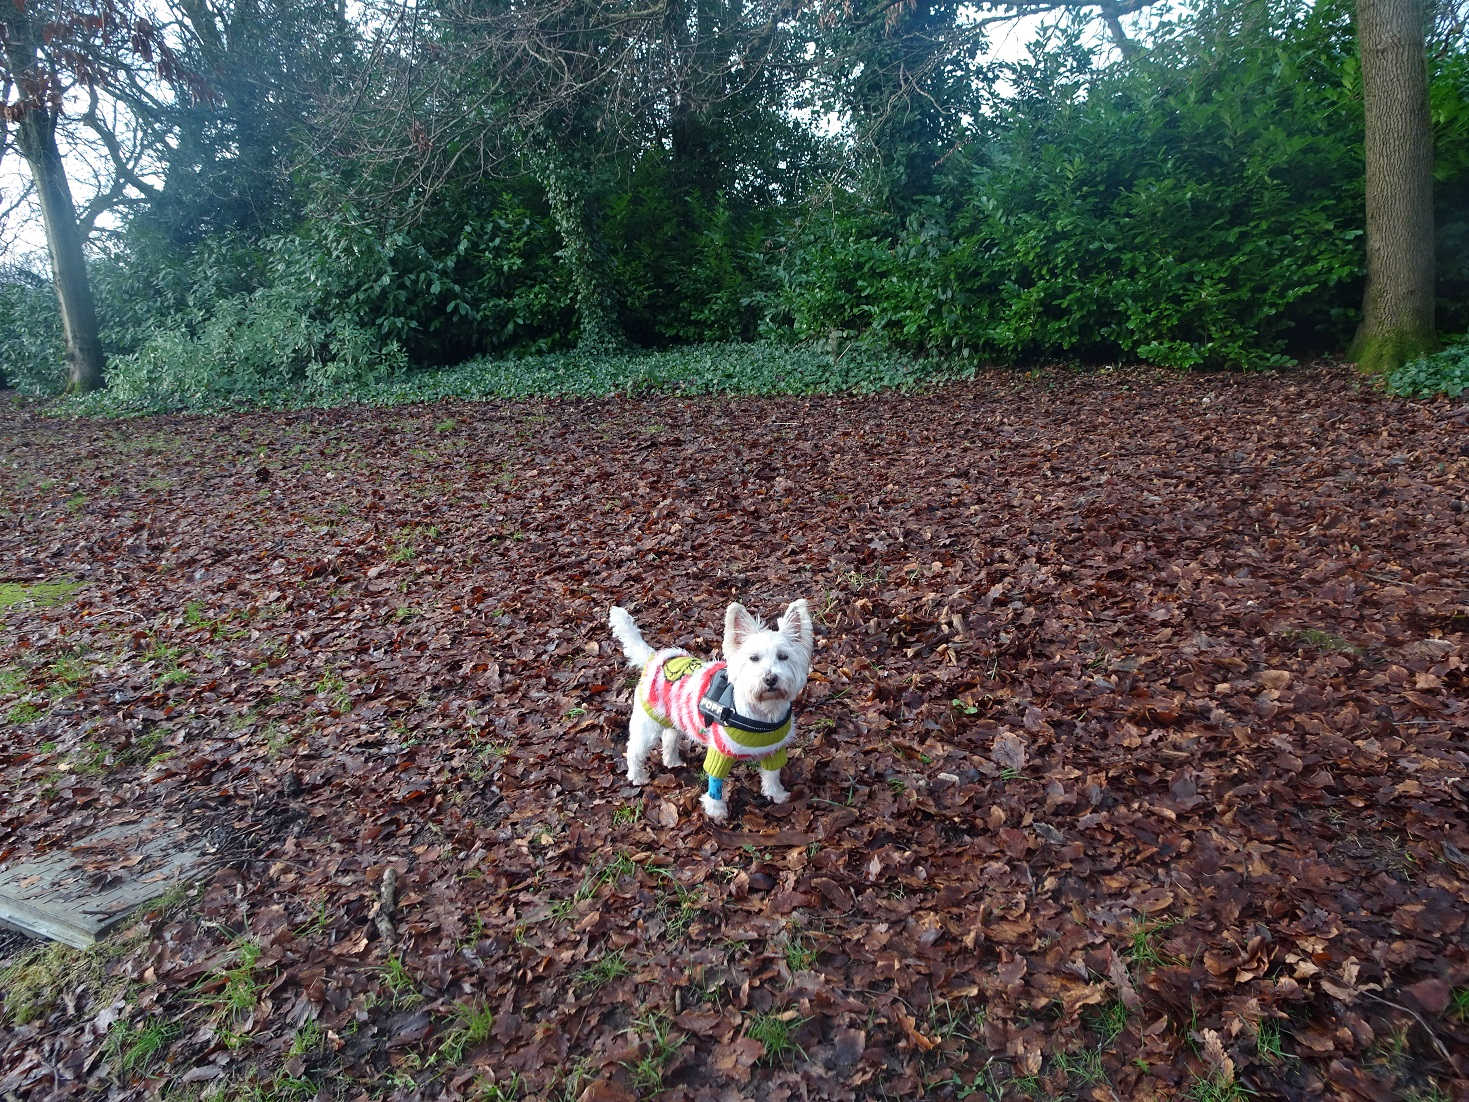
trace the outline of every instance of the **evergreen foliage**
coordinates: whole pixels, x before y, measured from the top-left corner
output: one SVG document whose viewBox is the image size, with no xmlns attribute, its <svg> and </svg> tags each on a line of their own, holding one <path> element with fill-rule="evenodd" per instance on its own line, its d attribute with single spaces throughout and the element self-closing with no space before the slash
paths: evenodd
<svg viewBox="0 0 1469 1102">
<path fill-rule="evenodd" d="M 1125 61 L 1107 60 L 1082 22 L 1050 25 L 1022 61 L 980 71 L 977 53 L 943 52 L 961 8 L 934 1 L 879 23 L 812 27 L 818 76 L 795 88 L 694 67 L 667 106 L 621 124 L 619 144 L 603 140 L 590 104 L 568 104 L 565 127 L 538 149 L 523 132 L 490 178 L 467 144 L 438 151 L 434 185 L 395 193 L 404 167 L 352 156 L 316 157 L 306 115 L 230 69 L 226 89 L 239 103 L 270 102 L 268 134 L 229 114 L 212 139 L 203 104 L 178 113 L 181 143 L 166 170 L 162 197 L 144 206 L 91 270 L 114 408 L 161 408 L 436 393 L 600 393 L 636 389 L 796 393 L 914 381 L 913 358 L 934 358 L 924 377 L 967 363 L 1147 361 L 1178 369 L 1269 367 L 1344 348 L 1358 319 L 1364 267 L 1361 86 L 1348 0 L 1204 0 L 1191 15 L 1161 18 Z M 1469 326 L 1469 59 L 1461 41 L 1432 56 L 1442 325 Z M 58 393 L 64 381 L 54 295 L 44 280 L 16 271 L 0 275 L 0 381 L 31 394 Z M 326 60 L 314 76 L 305 53 L 284 51 L 276 68 L 322 85 L 362 66 L 340 24 L 312 39 Z M 279 2 L 260 36 L 278 46 L 302 14 Z M 1405 367 L 1402 380 L 1458 377 L 1433 356 Z M 579 342 L 624 349 L 605 363 L 562 353 Z M 268 180 L 231 169 L 252 142 Z M 236 67 L 253 47 L 247 36 L 214 49 Z M 707 345 L 661 360 L 636 351 Z M 1402 393 L 1422 393 L 1427 383 L 1388 381 Z M 508 109 L 487 93 L 486 119 Z M 741 355 L 724 341 L 763 341 Z"/>
</svg>

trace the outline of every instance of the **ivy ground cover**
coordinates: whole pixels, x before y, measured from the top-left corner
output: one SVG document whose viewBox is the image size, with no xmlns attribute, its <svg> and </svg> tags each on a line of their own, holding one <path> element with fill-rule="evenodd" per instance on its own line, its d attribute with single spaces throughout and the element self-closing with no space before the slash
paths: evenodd
<svg viewBox="0 0 1469 1102">
<path fill-rule="evenodd" d="M 88 953 L 0 946 L 0 1097 L 700 1099 L 1464 1097 L 1469 1084 L 1469 829 L 1466 825 L 1469 410 L 1388 399 L 1328 367 L 1281 377 L 995 376 L 928 394 L 866 397 L 518 401 L 109 421 L 63 421 L 17 405 L 0 411 L 0 619 L 0 860 L 22 859 L 114 822 L 151 815 L 183 822 L 212 849 L 202 883 L 145 910 L 127 933 Z M 819 641 L 782 807 L 737 773 L 726 827 L 703 821 L 692 764 L 629 787 L 620 757 L 631 678 L 604 627 L 609 604 L 628 604 L 651 640 L 713 652 L 725 603 L 736 597 L 769 614 L 798 594 L 812 601 Z"/>
</svg>

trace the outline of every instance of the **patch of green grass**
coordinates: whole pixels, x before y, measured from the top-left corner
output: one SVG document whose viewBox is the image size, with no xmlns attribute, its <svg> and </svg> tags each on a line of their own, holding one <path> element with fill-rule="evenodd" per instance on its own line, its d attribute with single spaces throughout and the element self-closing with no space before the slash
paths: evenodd
<svg viewBox="0 0 1469 1102">
<path fill-rule="evenodd" d="M 434 1054 L 432 1061 L 457 1066 L 462 1060 L 465 1052 L 487 1039 L 494 1022 L 494 1014 L 487 1004 L 480 1003 L 456 1005 L 454 1009 L 453 1022 Z"/>
<path fill-rule="evenodd" d="M 1461 1024 L 1469 1020 L 1469 985 L 1454 989 L 1451 993 L 1450 1002 L 1445 1012 Z"/>
<path fill-rule="evenodd" d="M 1129 957 L 1135 967 L 1150 968 L 1172 963 L 1173 959 L 1162 951 L 1158 945 L 1155 935 L 1179 923 L 1179 919 L 1163 919 L 1150 922 L 1139 918 L 1133 925 L 1130 936 Z"/>
<path fill-rule="evenodd" d="M 1099 1047 L 1079 1049 L 1073 1052 L 1057 1052 L 1053 1058 L 1054 1066 L 1067 1077 L 1068 1084 L 1075 1088 L 1093 1085 L 1103 1082 L 1106 1078 L 1102 1063 L 1103 1050 Z"/>
<path fill-rule="evenodd" d="M 249 633 L 242 629 L 228 627 L 228 621 L 233 614 L 222 617 L 211 617 L 205 614 L 203 603 L 197 600 L 186 603 L 184 611 L 184 619 L 188 625 L 208 632 L 211 639 L 222 637 L 229 638 L 237 638 Z"/>
<path fill-rule="evenodd" d="M 1302 646 L 1326 653 L 1337 653 L 1360 654 L 1361 649 L 1334 632 L 1313 628 L 1289 630 L 1283 634 L 1286 639 Z"/>
<path fill-rule="evenodd" d="M 22 1025 L 41 1020 L 66 995 L 79 989 L 89 989 L 101 985 L 105 963 L 113 946 L 110 940 L 98 943 L 90 949 L 80 950 L 58 943 L 38 945 L 25 950 L 0 972 L 0 1024 Z"/>
<path fill-rule="evenodd" d="M 20 695 L 25 691 L 27 683 L 26 673 L 23 667 L 16 666 L 0 668 L 0 692 L 9 695 Z"/>
<path fill-rule="evenodd" d="M 299 939 L 320 935 L 331 926 L 331 913 L 325 900 L 319 900 L 311 911 L 308 920 L 293 931 L 293 936 Z"/>
<path fill-rule="evenodd" d="M 800 931 L 792 931 L 783 938 L 782 951 L 788 968 L 793 972 L 810 970 L 817 960 L 818 950 L 807 943 Z"/>
<path fill-rule="evenodd" d="M 155 1018 L 136 1025 L 120 1019 L 109 1028 L 105 1048 L 109 1060 L 118 1071 L 127 1076 L 146 1072 L 167 1048 L 179 1030 L 176 1024 Z"/>
<path fill-rule="evenodd" d="M 685 933 L 698 913 L 701 905 L 697 895 L 678 881 L 672 873 L 662 869 L 650 868 L 650 872 L 666 881 L 666 889 L 659 893 L 657 906 L 660 916 L 664 919 L 666 932 L 678 938 Z"/>
<path fill-rule="evenodd" d="M 671 1020 L 666 1014 L 656 1011 L 634 1022 L 645 1050 L 643 1057 L 624 1065 L 630 1071 L 634 1087 L 640 1095 L 656 1094 L 663 1089 L 667 1071 L 682 1044 L 683 1034 L 673 1031 Z"/>
<path fill-rule="evenodd" d="M 1265 1020 L 1260 1023 L 1256 1038 L 1257 1055 L 1267 1063 L 1277 1063 L 1286 1057 L 1283 1048 L 1283 1037 L 1281 1028 L 1278 1022 L 1271 1020 Z"/>
<path fill-rule="evenodd" d="M 346 681 L 334 670 L 326 670 L 312 688 L 317 696 L 325 700 L 334 712 L 345 713 L 351 709 L 351 698 Z"/>
<path fill-rule="evenodd" d="M 761 1043 L 765 1050 L 761 1058 L 762 1062 L 791 1067 L 797 1059 L 805 1060 L 807 1052 L 794 1040 L 794 1035 L 810 1019 L 798 1016 L 793 1010 L 780 1013 L 769 1012 L 753 1014 L 745 1023 L 745 1035 Z"/>
<path fill-rule="evenodd" d="M 312 1020 L 304 1023 L 295 1031 L 288 1052 L 289 1057 L 303 1056 L 313 1052 L 320 1048 L 325 1036 L 325 1031 L 319 1022 Z"/>
<path fill-rule="evenodd" d="M 971 1007 L 964 999 L 954 1000 L 939 996 L 932 1001 L 928 1009 L 925 1032 L 944 1041 L 956 1038 L 966 1042 L 973 1041 L 984 1023 L 985 1013 L 982 1005 Z"/>
<path fill-rule="evenodd" d="M 281 1071 L 267 1081 L 255 1077 L 243 1083 L 238 1083 L 226 1091 L 209 1096 L 230 1102 L 309 1102 L 317 1096 L 321 1085 L 308 1078 L 293 1076 Z"/>
<path fill-rule="evenodd" d="M 383 966 L 383 982 L 395 1007 L 407 1007 L 422 1001 L 422 997 L 411 974 L 401 958 L 395 955 L 389 958 Z"/>
<path fill-rule="evenodd" d="M 187 683 L 192 679 L 192 674 L 178 664 L 182 651 L 177 647 L 162 641 L 154 634 L 149 635 L 149 645 L 141 653 L 145 662 L 154 664 L 157 668 L 154 674 L 155 683 L 161 687 Z"/>
<path fill-rule="evenodd" d="M 237 944 L 237 964 L 224 973 L 225 983 L 220 999 L 220 1006 L 230 1014 L 243 1017 L 254 1010 L 264 985 L 263 979 L 256 974 L 256 964 L 261 952 L 260 946 L 252 940 L 242 939 Z"/>
<path fill-rule="evenodd" d="M 454 418 L 450 417 L 437 422 L 434 426 L 434 431 L 440 433 L 445 433 L 452 432 L 457 426 L 457 422 Z"/>
<path fill-rule="evenodd" d="M 557 1102 L 575 1102 L 593 1079 L 590 1059 L 582 1057 L 563 1070 L 556 1094 Z"/>
<path fill-rule="evenodd" d="M 232 967 L 205 977 L 199 987 L 209 989 L 197 1002 L 208 1011 L 215 1024 L 216 1035 L 228 1049 L 238 1048 L 248 1038 L 235 1030 L 236 1024 L 247 1018 L 255 1009 L 267 981 L 256 966 L 262 948 L 250 938 L 240 938 L 233 943 L 236 964 Z"/>
<path fill-rule="evenodd" d="M 81 583 L 68 581 L 22 583 L 14 582 L 0 583 L 0 612 L 19 606 L 42 607 L 53 606 L 68 599 L 83 587 Z"/>
<path fill-rule="evenodd" d="M 575 986 L 589 990 L 596 990 L 618 978 L 629 974 L 630 968 L 622 951 L 618 950 L 604 955 L 594 964 L 590 965 L 578 972 L 574 980 Z"/>
<path fill-rule="evenodd" d="M 1125 1029 L 1128 1017 L 1128 1011 L 1120 1001 L 1113 1001 L 1104 1005 L 1091 1016 L 1089 1023 L 1098 1035 L 1104 1047 L 1110 1045 Z"/>
<path fill-rule="evenodd" d="M 1248 1090 L 1236 1081 L 1232 1080 L 1227 1081 L 1215 1076 L 1210 1078 L 1197 1077 L 1189 1087 L 1186 1097 L 1194 1102 L 1241 1102 L 1245 1099 L 1253 1096 L 1254 1092 Z"/>
<path fill-rule="evenodd" d="M 109 767 L 109 750 L 99 742 L 94 740 L 86 740 L 71 760 L 72 768 L 78 774 L 84 776 L 97 776 L 106 772 Z"/>
<path fill-rule="evenodd" d="M 49 695 L 60 697 L 69 695 L 86 680 L 89 674 L 88 668 L 79 655 L 70 655 L 55 659 L 45 669 L 51 680 L 46 688 Z"/>
<path fill-rule="evenodd" d="M 618 826 L 634 824 L 640 820 L 643 808 L 642 800 L 638 799 L 634 804 L 621 805 L 614 810 L 612 817 L 613 824 Z"/>
<path fill-rule="evenodd" d="M 523 1092 L 523 1080 L 519 1073 L 512 1073 L 509 1078 L 502 1081 L 492 1079 L 487 1076 L 482 1076 L 475 1081 L 470 1097 L 477 1102 L 514 1102 Z"/>
<path fill-rule="evenodd" d="M 12 706 L 6 714 L 6 723 L 17 726 L 32 722 L 44 713 L 43 709 L 33 704 L 26 702 L 21 702 Z"/>
</svg>

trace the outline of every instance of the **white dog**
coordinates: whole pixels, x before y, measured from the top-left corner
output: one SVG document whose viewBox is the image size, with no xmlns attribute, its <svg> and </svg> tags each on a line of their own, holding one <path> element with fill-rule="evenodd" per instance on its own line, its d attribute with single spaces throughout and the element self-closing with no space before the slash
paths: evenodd
<svg viewBox="0 0 1469 1102">
<path fill-rule="evenodd" d="M 807 683 L 813 648 L 813 627 L 806 601 L 797 600 L 786 607 L 775 630 L 768 630 L 740 604 L 733 603 L 726 609 L 723 646 L 724 662 L 705 663 L 679 648 L 652 649 L 644 640 L 632 617 L 621 607 L 610 608 L 610 627 L 632 666 L 642 669 L 631 717 L 626 755 L 629 781 L 640 786 L 649 782 L 644 759 L 661 739 L 663 762 L 669 767 L 680 765 L 679 741 L 680 734 L 704 745 L 708 790 L 701 800 L 708 817 L 720 821 L 729 814 L 722 788 L 735 760 L 755 760 L 760 767 L 762 793 L 777 804 L 790 797 L 779 778 L 795 728 L 791 705 Z"/>
</svg>

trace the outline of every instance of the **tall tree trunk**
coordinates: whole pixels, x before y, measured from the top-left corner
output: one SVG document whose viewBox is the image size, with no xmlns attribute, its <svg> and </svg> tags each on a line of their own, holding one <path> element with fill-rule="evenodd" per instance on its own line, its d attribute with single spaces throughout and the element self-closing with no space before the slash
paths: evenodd
<svg viewBox="0 0 1469 1102">
<path fill-rule="evenodd" d="M 30 167 L 40 205 L 63 327 L 68 374 L 67 393 L 84 393 L 102 386 L 104 361 L 97 318 L 86 269 L 82 239 L 67 178 L 55 138 L 55 117 L 49 110 L 27 110 L 19 126 L 19 146 Z"/>
<path fill-rule="evenodd" d="M 1429 111 L 1425 43 L 1425 0 L 1357 0 L 1357 28 L 1361 61 L 1365 115 L 1365 158 L 1367 277 L 1362 320 L 1349 356 L 1365 371 L 1387 371 L 1435 347 L 1434 294 L 1434 244 L 1432 190 L 1433 143 Z"/>
<path fill-rule="evenodd" d="M 17 128 L 17 144 L 30 169 L 40 205 L 63 328 L 68 374 L 67 393 L 93 391 L 102 385 L 104 363 L 95 308 L 90 289 L 74 202 L 55 136 L 59 110 L 38 102 L 23 102 Z M 21 8 L 4 22 L 6 61 L 22 92 L 36 73 L 39 56 L 31 21 Z"/>
</svg>

